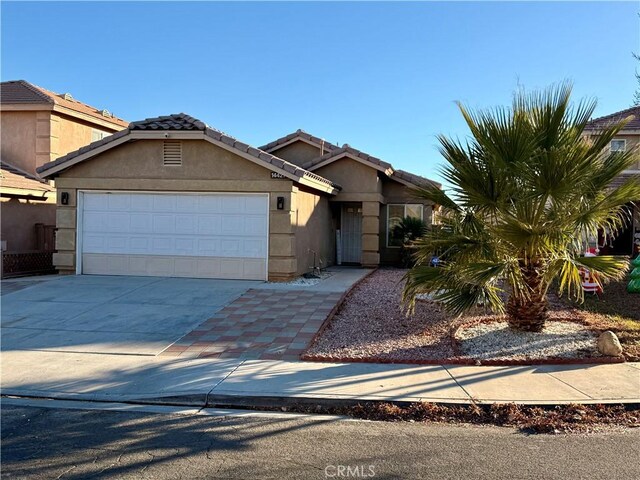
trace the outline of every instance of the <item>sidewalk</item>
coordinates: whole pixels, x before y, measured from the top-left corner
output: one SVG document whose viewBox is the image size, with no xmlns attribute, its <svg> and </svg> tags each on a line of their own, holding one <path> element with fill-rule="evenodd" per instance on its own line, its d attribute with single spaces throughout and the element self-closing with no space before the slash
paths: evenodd
<svg viewBox="0 0 640 480">
<path fill-rule="evenodd" d="M 110 355 L 107 362 L 104 355 L 35 351 L 9 351 L 2 354 L 2 394 L 70 399 L 165 403 L 200 406 L 225 405 L 284 405 L 296 402 L 331 404 L 374 400 L 401 402 L 476 403 L 513 402 L 533 404 L 592 403 L 640 403 L 640 363 L 600 365 L 519 366 L 507 367 L 465 366 L 424 366 L 356 363 L 346 364 L 229 359 L 218 360 L 120 355 Z"/>
</svg>

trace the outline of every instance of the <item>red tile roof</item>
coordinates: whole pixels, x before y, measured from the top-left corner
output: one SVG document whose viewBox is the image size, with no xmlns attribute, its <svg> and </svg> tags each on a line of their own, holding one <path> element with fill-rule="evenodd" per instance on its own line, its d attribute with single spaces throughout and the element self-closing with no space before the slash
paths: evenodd
<svg viewBox="0 0 640 480">
<path fill-rule="evenodd" d="M 9 81 L 0 83 L 0 104 L 30 104 L 30 105 L 43 104 L 56 105 L 67 108 L 76 112 L 85 114 L 100 120 L 114 124 L 114 129 L 128 126 L 128 122 L 122 119 L 107 113 L 106 110 L 101 110 L 76 100 L 67 94 L 59 94 L 35 85 L 23 80 Z"/>
</svg>

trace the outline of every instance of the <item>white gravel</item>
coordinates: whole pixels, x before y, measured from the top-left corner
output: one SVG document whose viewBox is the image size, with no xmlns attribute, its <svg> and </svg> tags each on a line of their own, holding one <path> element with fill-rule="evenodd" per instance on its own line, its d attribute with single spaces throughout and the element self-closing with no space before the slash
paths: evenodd
<svg viewBox="0 0 640 480">
<path fill-rule="evenodd" d="M 514 331 L 508 328 L 508 324 L 504 320 L 459 328 L 456 337 L 460 344 L 461 353 L 467 357 L 481 359 L 511 359 L 578 358 L 599 356 L 596 344 L 597 336 L 584 325 L 576 322 L 548 321 L 543 331 L 539 333 Z"/>
</svg>

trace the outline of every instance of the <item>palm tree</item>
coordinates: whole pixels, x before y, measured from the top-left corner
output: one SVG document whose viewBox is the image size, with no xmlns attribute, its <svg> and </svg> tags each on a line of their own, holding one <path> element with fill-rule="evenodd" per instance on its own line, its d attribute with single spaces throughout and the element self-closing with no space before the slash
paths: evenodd
<svg viewBox="0 0 640 480">
<path fill-rule="evenodd" d="M 408 216 L 403 218 L 395 225 L 391 231 L 391 238 L 400 242 L 400 252 L 401 262 L 404 267 L 409 267 L 413 265 L 413 255 L 415 252 L 414 242 L 426 233 L 428 226 L 422 219 Z"/>
<path fill-rule="evenodd" d="M 436 188 L 421 188 L 416 194 L 443 207 L 442 224 L 417 241 L 416 266 L 408 272 L 403 301 L 412 309 L 418 293 L 430 293 L 454 314 L 461 314 L 481 304 L 498 314 L 506 314 L 511 328 L 529 331 L 541 331 L 548 316 L 547 294 L 553 282 L 557 280 L 558 292 L 578 300 L 583 298 L 579 271 L 584 267 L 595 273 L 601 281 L 622 278 L 628 267 L 627 257 L 605 256 L 583 257 L 585 238 L 596 235 L 601 227 L 616 232 L 628 221 L 625 203 L 640 197 L 640 182 L 633 178 L 617 188 L 609 188 L 612 180 L 635 161 L 635 151 L 609 152 L 609 143 L 630 118 L 603 129 L 597 137 L 585 138 L 583 131 L 595 108 L 595 101 L 582 101 L 575 105 L 570 104 L 571 86 L 566 83 L 533 93 L 517 92 L 510 107 L 473 112 L 457 104 L 473 136 L 464 142 L 439 136 L 440 150 L 447 162 L 441 173 L 452 186 L 451 196 Z M 436 269 L 428 266 L 433 252 L 439 252 L 444 265 Z"/>
</svg>

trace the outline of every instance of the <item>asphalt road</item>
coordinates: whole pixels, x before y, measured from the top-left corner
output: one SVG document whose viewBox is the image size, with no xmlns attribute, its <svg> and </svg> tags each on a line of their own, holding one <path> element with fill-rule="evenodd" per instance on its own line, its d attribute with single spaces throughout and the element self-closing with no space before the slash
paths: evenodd
<svg viewBox="0 0 640 480">
<path fill-rule="evenodd" d="M 603 434 L 560 436 L 526 436 L 514 430 L 503 428 L 332 420 L 291 416 L 254 418 L 56 409 L 5 405 L 2 409 L 2 478 L 68 478 L 73 479 L 106 478 L 185 479 L 216 478 L 249 479 L 257 478 L 298 479 L 330 478 L 421 479 L 604 479 L 611 480 L 640 478 L 638 459 L 640 434 L 638 430 Z"/>
</svg>

